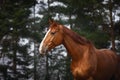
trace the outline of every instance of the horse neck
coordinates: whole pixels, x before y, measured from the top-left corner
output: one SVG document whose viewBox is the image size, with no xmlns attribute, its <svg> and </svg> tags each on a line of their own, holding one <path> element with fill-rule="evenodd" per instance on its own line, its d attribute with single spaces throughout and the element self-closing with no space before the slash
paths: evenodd
<svg viewBox="0 0 120 80">
<path fill-rule="evenodd" d="M 68 36 L 64 38 L 64 43 L 63 44 L 65 47 L 67 49 L 68 53 L 71 56 L 72 60 L 81 59 L 83 55 L 82 53 L 83 53 L 83 49 L 82 49 L 82 46 L 79 45 L 79 47 L 78 47 L 78 44 L 76 44 L 75 42 L 73 42 L 71 38 L 69 38 Z M 80 47 L 81 47 L 81 48 Z M 79 52 L 80 51 L 80 52 Z M 78 57 L 78 58 L 77 58 Z"/>
<path fill-rule="evenodd" d="M 76 35 L 76 34 L 74 34 L 74 32 L 71 31 L 71 30 L 68 30 L 66 29 L 66 31 L 64 31 L 64 41 L 63 41 L 63 45 L 65 46 L 68 52 L 68 53 L 71 56 L 72 60 L 74 60 L 77 61 L 83 58 L 84 54 L 89 49 L 88 44 L 84 44 L 81 42 L 81 43 L 76 42 L 70 35 L 71 32 L 73 35 Z M 71 31 L 70 33 L 68 31 Z M 67 31 L 67 32 L 66 31 Z M 81 43 L 82 43 L 82 44 Z"/>
</svg>

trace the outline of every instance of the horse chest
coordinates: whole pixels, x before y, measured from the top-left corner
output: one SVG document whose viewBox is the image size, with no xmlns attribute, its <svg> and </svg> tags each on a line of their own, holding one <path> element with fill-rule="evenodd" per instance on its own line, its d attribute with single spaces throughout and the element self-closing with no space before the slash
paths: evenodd
<svg viewBox="0 0 120 80">
<path fill-rule="evenodd" d="M 92 72 L 92 69 L 89 67 L 85 66 L 81 66 L 81 64 L 71 64 L 71 70 L 74 77 L 78 79 L 86 79 L 90 77 Z"/>
</svg>

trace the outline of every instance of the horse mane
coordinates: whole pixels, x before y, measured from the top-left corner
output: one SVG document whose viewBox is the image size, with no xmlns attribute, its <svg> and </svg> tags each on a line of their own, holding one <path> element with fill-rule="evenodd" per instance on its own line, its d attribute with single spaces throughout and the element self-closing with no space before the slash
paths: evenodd
<svg viewBox="0 0 120 80">
<path fill-rule="evenodd" d="M 87 44 L 91 44 L 91 41 L 87 40 L 86 38 L 79 35 L 75 32 L 74 32 L 71 30 L 70 30 L 64 26 L 62 27 L 64 27 L 63 31 L 71 37 L 74 41 L 83 45 Z"/>
</svg>

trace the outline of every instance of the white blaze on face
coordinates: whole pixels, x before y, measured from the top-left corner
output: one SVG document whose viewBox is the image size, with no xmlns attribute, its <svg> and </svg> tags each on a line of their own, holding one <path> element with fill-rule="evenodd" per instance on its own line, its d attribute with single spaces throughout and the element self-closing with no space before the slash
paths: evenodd
<svg viewBox="0 0 120 80">
<path fill-rule="evenodd" d="M 50 28 L 47 33 L 46 32 L 45 36 L 40 44 L 39 51 L 41 55 L 42 53 L 42 51 L 45 50 L 47 50 L 42 48 L 46 48 L 44 46 L 44 40 L 45 40 L 47 36 L 50 31 Z M 47 46 L 46 47 L 47 49 Z"/>
</svg>

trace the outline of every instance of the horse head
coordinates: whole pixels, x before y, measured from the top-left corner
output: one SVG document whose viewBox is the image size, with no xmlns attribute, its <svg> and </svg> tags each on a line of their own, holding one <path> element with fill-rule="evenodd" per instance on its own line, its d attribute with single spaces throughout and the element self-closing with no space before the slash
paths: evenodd
<svg viewBox="0 0 120 80">
<path fill-rule="evenodd" d="M 56 22 L 52 20 L 49 20 L 50 25 L 48 30 L 46 34 L 45 35 L 45 36 L 41 42 L 39 49 L 40 54 L 44 54 L 57 46 L 61 44 L 62 44 L 63 38 L 63 34 L 62 30 L 61 25 L 60 25 Z"/>
</svg>

